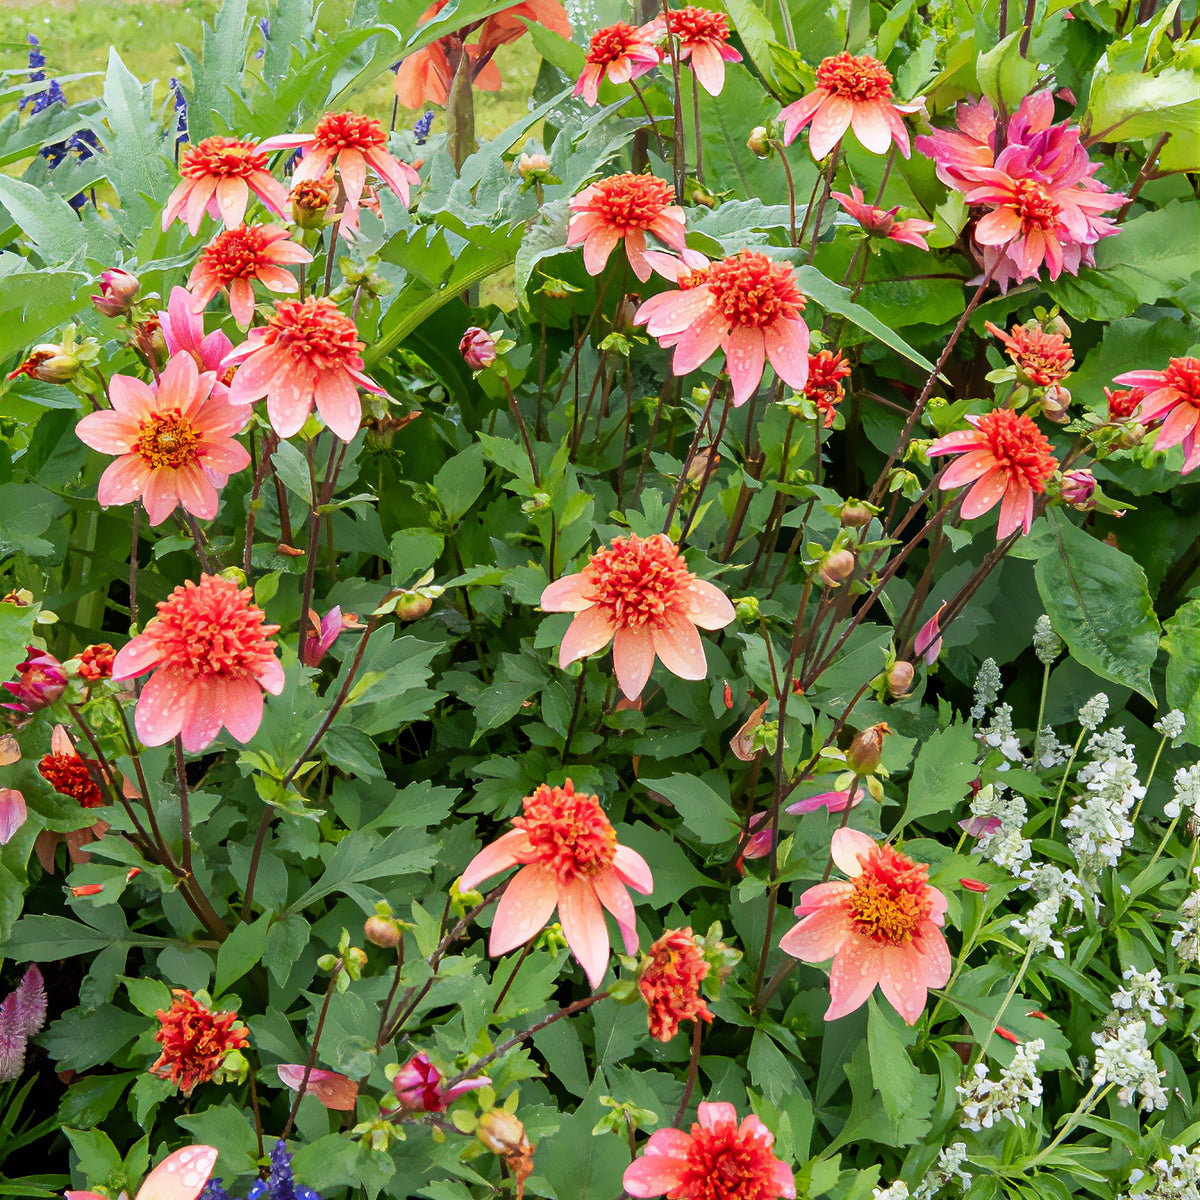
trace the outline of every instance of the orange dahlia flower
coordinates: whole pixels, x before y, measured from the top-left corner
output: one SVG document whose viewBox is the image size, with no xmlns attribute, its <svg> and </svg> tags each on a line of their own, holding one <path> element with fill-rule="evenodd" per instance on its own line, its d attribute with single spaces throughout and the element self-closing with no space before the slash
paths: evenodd
<svg viewBox="0 0 1200 1200">
<path fill-rule="evenodd" d="M 742 62 L 741 54 L 730 45 L 728 21 L 724 14 L 693 6 L 669 11 L 669 31 L 677 41 L 679 61 L 689 61 L 698 82 L 710 95 L 717 96 L 722 91 L 725 79 L 725 62 Z M 656 42 L 662 41 L 666 35 L 667 24 L 662 16 L 658 16 L 641 29 Z"/>
<path fill-rule="evenodd" d="M 273 225 L 250 225 L 224 230 L 203 250 L 188 279 L 188 288 L 192 291 L 194 311 L 201 312 L 219 291 L 228 294 L 231 313 L 239 326 L 247 329 L 253 317 L 254 297 L 252 282 L 256 280 L 273 292 L 291 293 L 298 291 L 299 284 L 295 276 L 282 264 L 305 264 L 312 261 L 312 254 L 290 239 L 287 229 Z"/>
<path fill-rule="evenodd" d="M 615 84 L 626 83 L 638 78 L 658 66 L 661 61 L 661 54 L 646 28 L 638 29 L 621 21 L 598 30 L 591 38 L 584 69 L 574 88 L 574 96 L 583 98 L 588 106 L 596 106 L 601 79 L 606 79 Z"/>
<path fill-rule="evenodd" d="M 700 992 L 702 982 L 709 974 L 710 966 L 698 945 L 692 929 L 688 928 L 668 930 L 649 948 L 647 959 L 638 977 L 638 988 L 649 1009 L 649 1033 L 654 1039 L 665 1042 L 673 1038 L 683 1020 L 712 1022 L 712 1014 Z"/>
<path fill-rule="evenodd" d="M 645 257 L 647 232 L 678 251 L 684 249 L 686 233 L 684 210 L 675 204 L 672 186 L 651 175 L 626 173 L 604 179 L 587 187 L 569 201 L 569 209 L 572 214 L 568 230 L 567 246 L 583 244 L 585 268 L 594 276 L 603 270 L 613 249 L 623 240 L 628 260 L 637 278 L 645 283 L 653 269 Z"/>
<path fill-rule="evenodd" d="M 168 1010 L 156 1010 L 160 1028 L 154 1039 L 162 1045 L 162 1052 L 150 1069 L 151 1073 L 177 1084 L 186 1096 L 197 1084 L 211 1080 L 220 1068 L 226 1055 L 231 1051 L 248 1046 L 248 1037 L 245 1028 L 233 1028 L 239 1019 L 235 1012 L 214 1012 L 200 1004 L 188 989 L 171 989 L 174 998 Z"/>
<path fill-rule="evenodd" d="M 1193 357 L 1171 358 L 1164 371 L 1131 371 L 1116 377 L 1115 382 L 1128 385 L 1136 392 L 1139 388 L 1144 392 L 1137 413 L 1138 421 L 1149 424 L 1161 424 L 1154 449 L 1164 450 L 1181 443 L 1184 454 L 1182 473 L 1187 474 L 1200 465 L 1200 359 Z"/>
<path fill-rule="evenodd" d="M 196 235 L 205 212 L 222 221 L 228 229 L 243 223 L 251 190 L 276 215 L 284 217 L 287 189 L 267 171 L 268 152 L 265 145 L 257 145 L 253 140 L 212 136 L 183 151 L 179 168 L 182 180 L 169 197 L 162 216 L 162 227 L 164 233 L 176 216 L 183 219 L 192 235 Z"/>
<path fill-rule="evenodd" d="M 983 327 L 1002 342 L 1009 357 L 1024 377 L 1036 386 L 1047 387 L 1058 383 L 1068 375 L 1074 363 L 1072 350 L 1067 339 L 1060 334 L 1047 332 L 1035 323 L 1013 326 L 1008 334 L 988 320 Z"/>
<path fill-rule="evenodd" d="M 833 425 L 837 410 L 845 395 L 845 389 L 842 381 L 851 374 L 851 367 L 843 361 L 842 351 L 834 352 L 823 349 L 817 353 L 808 355 L 808 377 L 804 386 L 804 395 L 813 402 L 818 412 L 823 417 L 823 427 L 829 430 Z"/>
<path fill-rule="evenodd" d="M 81 757 L 62 724 L 54 726 L 50 753 L 43 756 L 38 765 L 39 774 L 60 794 L 75 800 L 84 809 L 103 807 L 107 802 L 96 779 L 104 776 L 98 762 Z M 55 870 L 55 852 L 60 841 L 65 842 L 71 863 L 88 862 L 89 852 L 82 847 L 103 836 L 109 827 L 107 822 L 99 819 L 89 826 L 61 833 L 44 829 L 35 840 L 35 851 L 45 871 L 52 875 Z"/>
</svg>

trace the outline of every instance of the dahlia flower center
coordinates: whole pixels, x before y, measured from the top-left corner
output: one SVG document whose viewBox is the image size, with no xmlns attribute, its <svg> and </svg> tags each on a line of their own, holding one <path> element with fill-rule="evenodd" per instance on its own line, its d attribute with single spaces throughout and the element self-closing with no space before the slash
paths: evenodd
<svg viewBox="0 0 1200 1200">
<path fill-rule="evenodd" d="M 203 251 L 201 256 L 204 267 L 226 282 L 241 278 L 246 279 L 255 277 L 261 268 L 271 264 L 266 252 L 268 244 L 259 226 L 237 227 L 222 232 Z"/>
<path fill-rule="evenodd" d="M 133 448 L 152 469 L 163 468 L 178 469 L 195 462 L 200 436 L 177 407 L 168 410 L 153 413 L 140 424 L 138 438 Z"/>
<path fill-rule="evenodd" d="M 385 146 L 387 137 L 379 120 L 351 112 L 327 114 L 315 125 L 314 136 L 317 144 L 328 149 L 365 151 Z"/>
<path fill-rule="evenodd" d="M 869 851 L 861 874 L 853 881 L 854 887 L 848 902 L 851 919 L 857 931 L 877 942 L 889 945 L 899 945 L 909 940 L 916 929 L 929 918 L 932 909 L 927 866 L 917 864 L 887 845 Z"/>
<path fill-rule="evenodd" d="M 224 178 L 246 178 L 258 172 L 266 171 L 268 155 L 257 151 L 255 142 L 214 136 L 202 141 L 184 153 L 180 166 L 180 173 L 183 178 L 198 179 L 208 176 L 216 176 Z"/>
<path fill-rule="evenodd" d="M 661 217 L 664 211 L 673 201 L 673 191 L 665 182 L 650 176 L 627 173 L 604 180 L 597 184 L 591 200 L 591 206 L 602 215 L 605 221 L 625 233 L 631 230 L 646 230 Z"/>
<path fill-rule="evenodd" d="M 38 771 L 57 792 L 76 800 L 83 808 L 101 807 L 104 802 L 99 788 L 89 772 L 89 763 L 78 755 L 62 753 L 46 754 L 38 764 Z"/>
<path fill-rule="evenodd" d="M 1192 357 L 1171 359 L 1163 375 L 1163 386 L 1177 390 L 1181 400 L 1196 408 L 1200 408 L 1200 359 Z"/>
<path fill-rule="evenodd" d="M 604 609 L 610 621 L 618 628 L 637 628 L 660 621 L 666 613 L 684 607 L 688 588 L 695 579 L 673 544 L 654 538 L 644 540 L 632 535 L 627 539 L 617 538 L 612 545 L 593 554 L 584 572 L 594 604 Z"/>
<path fill-rule="evenodd" d="M 590 878 L 611 867 L 617 850 L 616 833 L 596 796 L 576 795 L 572 789 L 542 785 L 534 794 L 524 799 L 524 816 L 513 821 L 516 827 L 524 830 L 533 851 L 533 861 L 552 870 L 560 883 L 568 883 L 579 877 Z"/>
<path fill-rule="evenodd" d="M 592 37 L 586 57 L 587 64 L 606 67 L 624 58 L 639 41 L 638 31 L 627 23 L 618 23 L 598 30 Z"/>
<path fill-rule="evenodd" d="M 1037 492 L 1043 492 L 1045 482 L 1053 473 L 1057 466 L 1050 444 L 1035 423 L 1027 416 L 1018 414 L 1009 409 L 998 409 L 982 416 L 977 427 L 987 442 L 988 450 L 1002 467 L 1012 476 Z"/>
<path fill-rule="evenodd" d="M 336 195 L 336 185 L 334 177 L 331 173 L 318 180 L 308 180 L 295 184 L 289 194 L 289 198 L 296 207 L 306 211 L 323 211 L 332 203 Z"/>
<path fill-rule="evenodd" d="M 714 298 L 717 311 L 732 325 L 759 328 L 771 327 L 777 320 L 795 320 L 806 301 L 795 284 L 790 267 L 773 262 L 762 253 L 744 252 L 740 256 L 728 258 L 710 267 L 707 282 Z"/>
<path fill-rule="evenodd" d="M 701 8 L 689 6 L 670 13 L 669 24 L 670 32 L 680 39 L 683 44 L 709 42 L 727 42 L 729 37 L 728 25 L 724 15 Z"/>
<path fill-rule="evenodd" d="M 351 360 L 356 359 L 364 344 L 357 339 L 357 329 L 353 320 L 341 312 L 332 301 L 324 298 L 313 298 L 306 301 L 284 301 L 277 304 L 275 311 L 268 319 L 268 340 L 288 348 L 296 357 L 306 359 L 319 369 L 327 370 L 345 366 Z"/>
<path fill-rule="evenodd" d="M 1144 389 L 1137 387 L 1127 389 L 1111 390 L 1105 389 L 1108 403 L 1108 411 L 1110 420 L 1123 420 L 1133 416 L 1145 397 Z"/>
<path fill-rule="evenodd" d="M 869 55 L 855 57 L 844 51 L 837 55 L 824 59 L 819 65 L 816 76 L 818 86 L 837 96 L 846 98 L 856 103 L 892 99 L 892 75 L 880 61 Z"/>
<path fill-rule="evenodd" d="M 686 1162 L 679 1188 L 669 1194 L 679 1200 L 772 1200 L 779 1195 L 775 1179 L 775 1161 L 769 1150 L 758 1142 L 752 1135 L 740 1136 L 735 1125 L 729 1124 L 708 1128 L 693 1124 Z"/>
<path fill-rule="evenodd" d="M 1047 231 L 1052 230 L 1057 224 L 1061 207 L 1048 195 L 1040 184 L 1031 180 L 1023 179 L 1017 181 L 1014 188 L 1014 197 L 1010 204 L 1020 218 L 1024 232 L 1036 230 Z"/>
</svg>

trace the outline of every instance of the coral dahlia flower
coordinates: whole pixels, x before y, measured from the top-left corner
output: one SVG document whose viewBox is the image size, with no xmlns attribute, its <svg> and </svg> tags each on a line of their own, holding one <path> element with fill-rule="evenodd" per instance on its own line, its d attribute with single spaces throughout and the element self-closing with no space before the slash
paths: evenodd
<svg viewBox="0 0 1200 1200">
<path fill-rule="evenodd" d="M 1116 377 L 1115 382 L 1144 392 L 1137 411 L 1138 420 L 1147 424 L 1161 424 L 1154 449 L 1163 450 L 1182 443 L 1184 455 L 1182 473 L 1187 474 L 1200 465 L 1200 359 L 1193 357 L 1171 358 L 1164 371 L 1131 371 Z"/>
<path fill-rule="evenodd" d="M 598 30 L 591 38 L 584 69 L 574 88 L 574 96 L 583 98 L 587 106 L 596 106 L 600 82 L 605 78 L 615 84 L 622 84 L 638 78 L 658 66 L 661 61 L 661 54 L 654 42 L 652 34 L 622 22 Z"/>
<path fill-rule="evenodd" d="M 168 1010 L 157 1010 L 156 1015 L 161 1025 L 154 1038 L 162 1047 L 162 1052 L 150 1069 L 151 1073 L 177 1084 L 184 1095 L 189 1095 L 197 1083 L 210 1081 L 220 1069 L 225 1057 L 230 1051 L 248 1046 L 247 1032 L 243 1027 L 233 1028 L 239 1019 L 235 1012 L 214 1012 L 199 1003 L 190 990 L 172 989 L 174 998 Z"/>
<path fill-rule="evenodd" d="M 284 685 L 283 669 L 275 655 L 276 643 L 269 638 L 280 627 L 264 624 L 264 612 L 252 603 L 252 591 L 220 576 L 201 575 L 199 583 L 187 582 L 157 606 L 157 615 L 116 655 L 113 680 L 129 679 L 153 671 L 137 702 L 134 727 L 146 746 L 162 745 L 181 733 L 184 748 L 192 753 L 205 749 L 224 726 L 235 739 L 244 743 L 259 729 L 263 710 L 263 690 L 278 696 Z"/>
<path fill-rule="evenodd" d="M 644 538 L 631 534 L 592 554 L 584 570 L 558 579 L 544 590 L 540 602 L 544 611 L 576 613 L 560 647 L 560 668 L 600 651 L 612 640 L 614 671 L 623 694 L 632 701 L 638 698 L 648 680 L 656 655 L 668 670 L 686 680 L 705 678 L 708 663 L 696 628 L 721 629 L 736 618 L 730 601 L 716 586 L 690 573 L 676 545 L 664 534 Z"/>
<path fill-rule="evenodd" d="M 162 230 L 166 230 L 177 216 L 185 221 L 191 235 L 196 236 L 204 212 L 221 220 L 228 229 L 243 223 L 251 190 L 276 215 L 284 217 L 287 189 L 267 171 L 268 149 L 252 140 L 213 136 L 187 148 L 182 154 L 179 168 L 182 180 L 169 197 L 162 216 Z"/>
<path fill-rule="evenodd" d="M 851 375 L 851 367 L 843 361 L 841 351 L 833 352 L 823 349 L 817 353 L 808 355 L 808 377 L 804 385 L 804 395 L 813 402 L 817 410 L 823 416 L 823 427 L 827 429 L 832 427 L 839 406 L 845 395 L 845 390 L 842 380 Z"/>
<path fill-rule="evenodd" d="M 178 353 L 171 358 L 155 383 L 149 385 L 135 378 L 118 374 L 110 379 L 109 396 L 114 408 L 85 415 L 75 428 L 83 443 L 102 453 L 119 455 L 100 477 L 97 499 L 102 506 L 127 504 L 141 496 L 151 525 L 162 523 L 178 505 L 199 518 L 212 519 L 218 508 L 218 489 L 223 487 L 231 474 L 249 465 L 249 454 L 233 437 L 244 427 L 249 412 L 214 389 L 215 377 L 211 372 L 199 373 L 190 353 Z"/>
<path fill-rule="evenodd" d="M 796 1196 L 794 1177 L 787 1165 L 773 1155 L 773 1135 L 755 1115 L 747 1115 L 739 1125 L 735 1108 L 729 1103 L 700 1102 L 696 1120 L 688 1134 L 674 1128 L 653 1132 L 643 1152 L 624 1172 L 623 1183 L 626 1193 L 637 1199 L 666 1195 L 669 1200 L 790 1200 Z"/>
<path fill-rule="evenodd" d="M 1060 382 L 1069 374 L 1074 363 L 1072 350 L 1067 339 L 1060 334 L 1047 332 L 1035 323 L 1013 326 L 1008 334 L 990 321 L 985 323 L 985 329 L 1002 342 L 1008 355 L 1023 377 L 1036 386 L 1049 387 Z"/>
<path fill-rule="evenodd" d="M 523 816 L 513 819 L 513 829 L 479 852 L 464 871 L 458 887 L 464 891 L 515 865 L 522 866 L 501 895 L 491 930 L 488 953 L 499 956 L 528 941 L 542 929 L 556 908 L 565 938 L 594 988 L 605 974 L 609 951 L 609 936 L 602 909 L 611 912 L 621 932 L 627 954 L 636 952 L 639 943 L 633 906 L 626 887 L 648 895 L 654 885 L 649 867 L 638 853 L 617 843 L 615 832 L 596 795 L 577 794 L 569 778 L 560 787 L 541 784 L 532 795 L 523 799 Z"/>
<path fill-rule="evenodd" d="M 1017 282 L 1037 276 L 1044 261 L 1051 279 L 1057 279 L 1066 262 L 1067 247 L 1081 245 L 1087 234 L 1086 222 L 1075 208 L 1060 205 L 1055 194 L 1042 182 L 1022 176 L 1014 177 L 995 167 L 979 173 L 988 175 L 988 181 L 968 192 L 965 197 L 967 203 L 986 205 L 992 210 L 979 220 L 974 229 L 974 238 L 983 248 L 1003 248 L 1015 267 Z"/>
<path fill-rule="evenodd" d="M 646 282 L 653 270 L 645 256 L 647 232 L 677 250 L 684 250 L 686 232 L 683 209 L 675 204 L 672 186 L 651 175 L 627 173 L 607 178 L 589 186 L 570 200 L 569 207 L 571 214 L 567 246 L 583 245 L 585 268 L 594 276 L 603 270 L 614 247 L 623 240 L 629 264 L 640 281 Z"/>
<path fill-rule="evenodd" d="M 943 491 L 969 483 L 974 484 L 962 499 L 961 514 L 968 519 L 980 516 L 999 502 L 1001 506 L 997 535 L 1001 540 L 1019 527 L 1027 534 L 1032 524 L 1035 493 L 1042 493 L 1058 465 L 1049 442 L 1030 418 L 1004 407 L 982 415 L 965 417 L 974 429 L 950 433 L 932 443 L 928 450 L 929 457 L 960 454 L 964 456 L 943 471 L 940 482 Z"/>
<path fill-rule="evenodd" d="M 810 151 L 815 159 L 822 160 L 839 144 L 849 128 L 866 150 L 876 154 L 884 154 L 893 141 L 907 159 L 910 153 L 909 136 L 901 114 L 917 111 L 918 105 L 895 105 L 892 94 L 892 76 L 883 64 L 869 55 L 853 56 L 844 51 L 821 61 L 816 72 L 817 87 L 810 93 L 783 109 L 779 118 L 785 122 L 784 143 L 790 145 L 802 128 L 811 123 L 809 138 Z"/>
<path fill-rule="evenodd" d="M 868 233 L 877 234 L 900 243 L 908 244 L 922 250 L 929 250 L 923 235 L 935 229 L 935 223 L 918 219 L 895 220 L 899 205 L 886 211 L 865 203 L 863 191 L 852 184 L 849 195 L 839 192 L 831 192 L 832 197 L 838 201 L 842 207 Z"/>
<path fill-rule="evenodd" d="M 1112 390 L 1108 388 L 1104 389 L 1107 405 L 1107 413 L 1109 422 L 1122 422 L 1131 418 L 1136 413 L 1145 397 L 1145 392 L 1141 387 Z"/>
<path fill-rule="evenodd" d="M 690 61 L 697 80 L 710 95 L 717 96 L 722 91 L 725 79 L 725 62 L 742 62 L 741 54 L 729 44 L 730 33 L 727 19 L 724 14 L 693 6 L 669 10 L 669 33 L 677 39 L 679 61 Z M 666 25 L 662 16 L 658 16 L 641 30 L 658 43 L 665 37 Z"/>
<path fill-rule="evenodd" d="M 747 251 L 701 267 L 676 260 L 675 275 L 679 290 L 653 296 L 640 306 L 634 318 L 666 347 L 675 346 L 672 369 L 679 377 L 697 368 L 720 348 L 725 352 L 734 406 L 740 406 L 753 394 L 761 379 L 765 359 L 769 360 L 780 378 L 797 390 L 804 388 L 808 374 L 809 330 L 800 315 L 807 301 L 796 285 L 791 265 L 775 262 L 759 252 Z M 702 256 L 691 255 L 693 262 Z"/>
<path fill-rule="evenodd" d="M 160 310 L 157 314 L 169 356 L 184 352 L 190 354 L 201 372 L 219 372 L 224 359 L 234 347 L 230 338 L 219 329 L 205 336 L 203 317 L 193 309 L 193 296 L 184 287 L 172 287 L 166 312 Z M 215 391 L 225 387 L 224 381 L 220 381 L 213 386 Z M 251 413 L 247 408 L 246 421 L 250 419 Z"/>
<path fill-rule="evenodd" d="M 62 724 L 55 726 L 52 736 L 51 752 L 43 756 L 38 765 L 39 774 L 60 794 L 75 800 L 84 809 L 103 807 L 107 802 L 96 779 L 103 777 L 102 769 L 96 761 L 81 757 Z M 109 827 L 107 822 L 98 819 L 93 824 L 61 834 L 48 829 L 40 832 L 35 842 L 35 852 L 47 874 L 54 874 L 56 848 L 60 841 L 65 842 L 71 863 L 87 862 L 90 854 L 83 847 L 103 836 Z"/>
<path fill-rule="evenodd" d="M 231 313 L 240 327 L 247 328 L 253 318 L 254 300 L 252 281 L 256 280 L 271 291 L 289 293 L 298 291 L 299 285 L 295 275 L 282 264 L 304 264 L 312 261 L 312 254 L 290 239 L 287 229 L 273 225 L 238 226 L 221 232 L 202 252 L 188 279 L 188 288 L 192 291 L 194 311 L 201 312 L 218 291 L 228 294 Z"/>
<path fill-rule="evenodd" d="M 225 365 L 240 364 L 230 386 L 230 398 L 236 403 L 245 403 L 266 396 L 270 422 L 280 437 L 290 437 L 302 428 L 314 403 L 323 420 L 340 439 L 350 442 L 362 423 L 358 387 L 382 395 L 386 392 L 362 373 L 363 362 L 355 322 L 327 298 L 310 297 L 303 301 L 278 301 L 264 328 L 251 329 L 247 341 L 226 356 Z"/>
<path fill-rule="evenodd" d="M 454 75 L 450 57 L 450 50 L 458 50 L 457 39 L 446 37 L 438 40 L 408 56 L 399 65 L 393 83 L 395 93 L 400 104 L 411 110 L 423 109 L 429 103 L 445 106 L 448 102 L 450 89 Z M 471 81 L 473 88 L 480 91 L 499 91 L 504 84 L 496 63 L 488 58 L 480 66 L 472 68 Z M 474 63 L 479 60 L 478 46 L 471 45 L 464 48 Z"/>
<path fill-rule="evenodd" d="M 831 851 L 835 864 L 850 878 L 845 882 L 825 882 L 805 891 L 795 912 L 802 920 L 781 938 L 780 947 L 792 956 L 814 964 L 833 958 L 830 980 L 831 1001 L 824 1018 L 828 1021 L 842 1017 L 863 1005 L 877 986 L 909 1025 L 915 1024 L 924 1008 L 929 987 L 943 987 L 951 972 L 950 954 L 940 926 L 944 923 L 947 901 L 943 893 L 927 884 L 928 867 L 853 829 L 843 828 L 833 834 Z"/>
<path fill-rule="evenodd" d="M 666 1042 L 675 1036 L 681 1022 L 686 1020 L 712 1022 L 712 1014 L 701 994 L 701 985 L 711 969 L 690 927 L 668 930 L 652 944 L 638 977 L 638 989 L 649 1008 L 649 1034 L 656 1040 Z"/>
</svg>

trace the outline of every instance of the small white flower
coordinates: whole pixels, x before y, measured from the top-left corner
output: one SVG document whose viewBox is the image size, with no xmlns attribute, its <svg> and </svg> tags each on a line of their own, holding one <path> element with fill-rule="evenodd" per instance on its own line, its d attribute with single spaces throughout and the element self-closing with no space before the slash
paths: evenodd
<svg viewBox="0 0 1200 1200">
<path fill-rule="evenodd" d="M 1022 919 L 1013 920 L 1011 927 L 1026 938 L 1034 954 L 1048 948 L 1060 959 L 1064 958 L 1064 948 L 1062 943 L 1052 936 L 1059 926 L 1057 920 L 1062 898 L 1061 893 L 1053 893 L 1038 901 L 1030 912 Z"/>
<path fill-rule="evenodd" d="M 1112 995 L 1112 1004 L 1118 1011 L 1130 1013 L 1139 1012 L 1145 1015 L 1153 1025 L 1161 1027 L 1166 1023 L 1166 1016 L 1164 1011 L 1177 1006 L 1180 1002 L 1172 984 L 1162 982 L 1161 971 L 1157 968 L 1141 974 L 1131 967 L 1124 972 L 1123 977 L 1127 984 Z"/>
<path fill-rule="evenodd" d="M 1033 637 L 1033 644 L 1036 656 L 1045 666 L 1050 666 L 1061 653 L 1064 647 L 1064 643 L 1053 630 L 1049 617 L 1043 613 L 1038 619 L 1035 625 Z"/>
<path fill-rule="evenodd" d="M 1079 713 L 1080 724 L 1086 729 L 1092 731 L 1096 730 L 1106 717 L 1109 707 L 1109 700 L 1106 694 L 1098 693 L 1088 700 Z"/>
<path fill-rule="evenodd" d="M 898 1180 L 886 1188 L 875 1187 L 872 1191 L 872 1200 L 909 1200 L 911 1194 L 906 1184 Z"/>
<path fill-rule="evenodd" d="M 1172 800 L 1165 805 L 1164 813 L 1173 820 L 1179 818 L 1185 810 L 1190 810 L 1192 817 L 1200 818 L 1200 763 L 1188 768 L 1180 768 L 1174 775 L 1174 792 Z"/>
<path fill-rule="evenodd" d="M 1179 925 L 1172 934 L 1171 943 L 1183 963 L 1200 963 L 1200 891 L 1194 891 L 1185 900 L 1181 907 Z"/>
<path fill-rule="evenodd" d="M 1093 1041 L 1096 1046 L 1095 1069 L 1092 1079 L 1095 1085 L 1116 1084 L 1118 1101 L 1123 1106 L 1130 1106 L 1136 1093 L 1142 1097 L 1139 1106 L 1143 1110 L 1166 1109 L 1168 1098 L 1159 1081 L 1165 1073 L 1158 1070 L 1146 1040 L 1146 1026 L 1144 1020 L 1126 1023 L 1115 1030 L 1093 1033 Z"/>
<path fill-rule="evenodd" d="M 989 657 L 981 663 L 975 683 L 974 694 L 974 703 L 970 713 L 972 720 L 981 721 L 988 708 L 994 704 L 998 696 L 1001 683 L 1001 675 L 995 660 Z"/>
<path fill-rule="evenodd" d="M 1002 1070 L 1000 1078 L 994 1082 L 989 1078 L 986 1064 L 975 1065 L 973 1076 L 955 1088 L 962 1104 L 962 1127 L 975 1131 L 990 1128 L 1000 1117 L 1022 1127 L 1027 1124 L 1020 1108 L 1024 1103 L 1040 1107 L 1042 1096 L 1042 1084 L 1036 1070 L 1038 1058 L 1046 1046 L 1041 1038 L 1018 1045 L 1011 1064 Z"/>
<path fill-rule="evenodd" d="M 1168 740 L 1174 740 L 1182 734 L 1186 726 L 1186 719 L 1183 713 L 1177 709 L 1172 709 L 1154 724 L 1153 728 Z"/>
</svg>

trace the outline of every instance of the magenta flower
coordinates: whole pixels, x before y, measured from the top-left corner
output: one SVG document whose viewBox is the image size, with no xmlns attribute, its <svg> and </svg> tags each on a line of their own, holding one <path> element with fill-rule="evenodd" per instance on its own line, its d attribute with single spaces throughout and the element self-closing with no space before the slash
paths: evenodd
<svg viewBox="0 0 1200 1200">
<path fill-rule="evenodd" d="M 838 201 L 846 212 L 857 221 L 864 230 L 927 251 L 928 245 L 922 235 L 935 229 L 935 223 L 918 219 L 895 220 L 899 205 L 886 211 L 864 203 L 864 195 L 861 189 L 852 185 L 850 195 L 835 191 L 830 194 Z"/>
<path fill-rule="evenodd" d="M 231 339 L 219 329 L 205 336 L 203 316 L 194 310 L 192 295 L 185 288 L 176 286 L 171 290 L 167 310 L 157 312 L 169 356 L 185 352 L 191 355 L 199 371 L 219 373 L 223 361 L 233 348 Z M 219 379 L 214 385 L 214 393 L 226 387 Z M 247 407 L 246 420 L 250 419 L 250 412 Z"/>
<path fill-rule="evenodd" d="M 457 1097 L 491 1084 L 490 1077 L 476 1076 L 462 1081 L 450 1087 L 442 1087 L 443 1076 L 424 1053 L 418 1053 L 399 1069 L 392 1081 L 394 1093 L 401 1107 L 407 1111 L 430 1112 L 435 1113 L 444 1111 Z"/>
<path fill-rule="evenodd" d="M 303 664 L 312 667 L 318 666 L 341 632 L 347 628 L 358 628 L 358 622 L 352 617 L 344 618 L 340 606 L 333 606 L 318 623 L 316 613 L 309 609 L 309 631 L 306 635 L 300 657 Z"/>
<path fill-rule="evenodd" d="M 127 314 L 131 309 L 140 291 L 140 282 L 134 275 L 119 268 L 114 268 L 102 272 L 100 287 L 102 294 L 90 296 L 93 307 L 102 315 L 109 317 L 117 317 Z"/>
<path fill-rule="evenodd" d="M 41 974 L 37 967 L 30 965 L 18 985 L 0 1004 L 0 1082 L 12 1081 L 19 1076 L 23 1067 L 27 1039 L 36 1035 L 44 1026 L 47 1009 L 47 999 Z"/>
<path fill-rule="evenodd" d="M 14 697 L 15 702 L 6 703 L 0 706 L 16 712 L 30 715 L 55 703 L 65 690 L 67 679 L 65 670 L 56 658 L 48 652 L 31 646 L 26 646 L 27 658 L 16 666 L 18 680 L 0 685 Z"/>
<path fill-rule="evenodd" d="M 830 812 L 844 812 L 848 805 L 850 793 L 846 791 L 829 791 L 802 799 L 786 807 L 785 812 L 800 815 L 814 812 L 823 808 Z M 854 803 L 849 807 L 857 807 L 864 797 L 864 788 L 856 789 Z"/>
<path fill-rule="evenodd" d="M 946 605 L 944 601 L 938 608 L 932 617 L 924 624 L 914 640 L 914 654 L 923 657 L 926 665 L 932 665 L 940 655 L 942 647 L 942 639 L 940 631 L 940 616 Z"/>
</svg>

